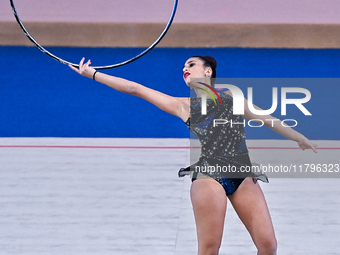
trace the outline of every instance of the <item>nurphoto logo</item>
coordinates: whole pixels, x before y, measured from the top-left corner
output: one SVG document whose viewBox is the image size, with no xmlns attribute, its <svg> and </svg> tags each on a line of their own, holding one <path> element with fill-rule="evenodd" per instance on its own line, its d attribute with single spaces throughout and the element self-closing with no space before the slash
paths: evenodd
<svg viewBox="0 0 340 255">
<path fill-rule="evenodd" d="M 304 115 L 308 116 L 312 115 L 306 108 L 303 104 L 308 102 L 311 98 L 311 94 L 309 90 L 304 88 L 296 87 L 281 87 L 281 115 L 284 116 L 287 114 L 287 105 L 291 104 L 296 106 Z M 244 100 L 245 96 L 240 88 L 234 85 L 230 84 L 215 84 L 215 89 L 228 89 L 231 91 L 233 98 L 233 115 L 244 115 L 244 107 L 245 105 Z M 278 87 L 272 87 L 272 99 L 271 97 L 272 104 L 269 109 L 256 109 L 253 104 L 253 88 L 248 86 L 247 91 L 247 95 L 248 107 L 251 112 L 256 115 L 269 115 L 275 112 L 277 108 L 278 104 Z M 287 127 L 293 127 L 297 126 L 298 122 L 293 119 L 286 119 L 282 120 L 274 119 L 264 120 L 270 122 L 273 127 L 275 121 L 280 121 L 282 126 Z M 231 125 L 242 124 L 245 126 L 246 122 L 244 121 L 241 123 L 233 123 L 232 120 L 220 119 L 214 119 L 214 127 L 218 125 L 223 125 L 229 123 Z M 207 98 L 206 94 L 202 94 L 201 99 L 201 114 L 206 116 L 207 112 Z M 261 127 L 264 125 L 264 121 L 259 119 L 253 119 L 248 121 L 248 126 L 253 127 Z M 197 82 L 202 85 L 208 88 L 216 95 L 219 100 L 219 102 L 222 106 L 222 102 L 216 90 L 212 87 L 202 82 Z M 298 93 L 304 96 L 301 98 L 287 98 L 288 93 Z M 216 106 L 217 103 L 213 94 L 206 89 L 198 88 L 205 91 L 213 100 Z M 292 122 L 295 124 L 288 125 L 287 122 Z"/>
</svg>

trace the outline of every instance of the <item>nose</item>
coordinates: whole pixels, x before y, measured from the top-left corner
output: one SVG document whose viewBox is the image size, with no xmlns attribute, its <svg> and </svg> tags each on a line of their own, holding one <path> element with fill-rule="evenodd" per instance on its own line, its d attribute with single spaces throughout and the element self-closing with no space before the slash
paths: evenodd
<svg viewBox="0 0 340 255">
<path fill-rule="evenodd" d="M 184 73 L 189 70 L 188 69 L 187 67 L 183 67 L 183 73 Z"/>
</svg>

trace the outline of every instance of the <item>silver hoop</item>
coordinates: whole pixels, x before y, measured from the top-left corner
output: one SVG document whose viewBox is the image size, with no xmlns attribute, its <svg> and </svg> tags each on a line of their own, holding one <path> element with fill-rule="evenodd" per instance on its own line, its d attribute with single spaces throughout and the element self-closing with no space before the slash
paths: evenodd
<svg viewBox="0 0 340 255">
<path fill-rule="evenodd" d="M 178 1 L 179 0 L 174 0 L 174 4 L 171 16 L 165 28 L 157 40 L 146 49 L 139 54 L 134 57 L 120 63 L 104 66 L 94 66 L 93 68 L 97 70 L 109 69 L 119 67 L 130 63 L 138 59 L 146 54 L 154 48 L 163 38 L 169 29 L 172 23 L 177 9 Z M 48 51 L 35 40 L 29 33 L 21 21 L 17 13 L 13 0 L 9 0 L 15 17 L 17 22 L 24 33 L 33 44 L 41 50 L 39 51 L 41 51 L 49 56 L 54 59 L 63 64 L 69 65 L 69 64 L 75 67 L 79 68 L 79 65 L 77 64 L 72 63 L 62 59 L 53 54 Z"/>
</svg>

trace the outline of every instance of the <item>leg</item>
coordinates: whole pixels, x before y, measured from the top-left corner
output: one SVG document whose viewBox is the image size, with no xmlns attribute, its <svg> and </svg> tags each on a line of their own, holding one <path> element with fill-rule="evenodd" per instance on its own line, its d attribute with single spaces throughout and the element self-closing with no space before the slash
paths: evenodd
<svg viewBox="0 0 340 255">
<path fill-rule="evenodd" d="M 271 254 L 276 254 L 277 244 L 275 236 L 274 230 L 268 208 L 262 191 L 258 183 L 254 184 L 251 178 L 246 178 L 239 187 L 234 194 L 228 197 L 241 220 L 244 224 L 249 232 L 258 250 L 259 255 Z"/>
<path fill-rule="evenodd" d="M 220 184 L 213 179 L 209 178 L 204 178 L 193 181 L 190 192 L 196 224 L 198 240 L 198 255 L 216 255 L 218 254 L 222 239 L 227 202 L 227 198 L 224 190 Z"/>
</svg>

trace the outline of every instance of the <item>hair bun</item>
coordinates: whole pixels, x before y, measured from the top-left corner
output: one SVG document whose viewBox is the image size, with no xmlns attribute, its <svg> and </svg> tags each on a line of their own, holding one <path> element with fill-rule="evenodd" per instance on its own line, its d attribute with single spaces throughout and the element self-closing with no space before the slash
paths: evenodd
<svg viewBox="0 0 340 255">
<path fill-rule="evenodd" d="M 216 59 L 210 56 L 203 56 L 203 57 L 209 65 L 210 65 L 213 70 L 217 68 L 217 63 Z"/>
</svg>

